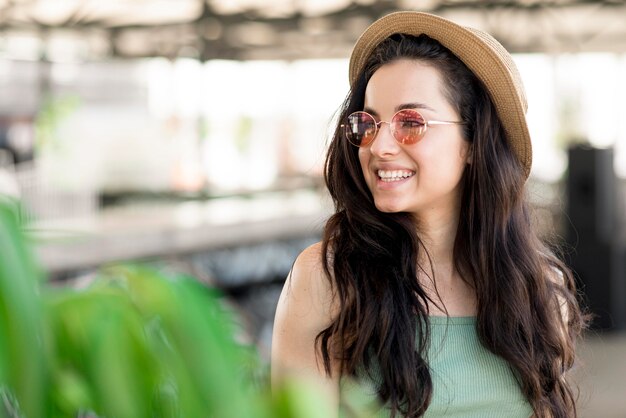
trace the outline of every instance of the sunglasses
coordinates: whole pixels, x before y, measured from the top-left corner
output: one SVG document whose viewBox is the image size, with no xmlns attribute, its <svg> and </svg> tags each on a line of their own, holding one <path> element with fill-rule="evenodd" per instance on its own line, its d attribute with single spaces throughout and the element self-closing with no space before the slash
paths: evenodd
<svg viewBox="0 0 626 418">
<path fill-rule="evenodd" d="M 367 146 L 373 142 L 379 129 L 379 125 L 383 123 L 389 124 L 391 132 L 396 141 L 401 144 L 409 145 L 417 143 L 425 134 L 429 126 L 434 125 L 451 125 L 464 124 L 464 122 L 456 121 L 442 121 L 426 120 L 420 112 L 414 109 L 403 109 L 394 114 L 390 122 L 382 121 L 377 122 L 373 116 L 366 112 L 362 111 L 358 111 L 351 114 L 347 117 L 347 123 L 343 125 L 346 137 L 351 144 L 359 147 L 363 147 Z"/>
</svg>

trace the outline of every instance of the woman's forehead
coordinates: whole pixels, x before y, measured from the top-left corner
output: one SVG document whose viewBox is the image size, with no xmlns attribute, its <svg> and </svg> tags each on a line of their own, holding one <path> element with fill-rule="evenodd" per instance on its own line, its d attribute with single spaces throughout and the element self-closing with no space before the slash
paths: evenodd
<svg viewBox="0 0 626 418">
<path fill-rule="evenodd" d="M 415 103 L 414 107 L 434 111 L 448 103 L 442 93 L 440 72 L 432 66 L 417 60 L 402 59 L 384 65 L 374 72 L 366 87 L 364 107 L 378 113 L 387 113 L 398 110 L 408 103 Z"/>
</svg>

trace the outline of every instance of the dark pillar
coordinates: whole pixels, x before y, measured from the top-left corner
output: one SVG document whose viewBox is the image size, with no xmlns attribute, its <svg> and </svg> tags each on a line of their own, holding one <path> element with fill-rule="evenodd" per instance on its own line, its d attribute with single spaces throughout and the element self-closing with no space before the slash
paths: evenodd
<svg viewBox="0 0 626 418">
<path fill-rule="evenodd" d="M 569 246 L 573 248 L 569 262 L 579 280 L 579 285 L 586 299 L 589 308 L 595 316 L 592 327 L 596 329 L 626 329 L 626 264 L 622 229 L 624 217 L 623 211 L 617 210 L 620 206 L 620 191 L 614 170 L 612 149 L 597 149 L 586 146 L 578 146 L 569 149 L 569 165 L 567 181 L 568 202 L 567 207 L 568 222 L 567 239 Z"/>
</svg>

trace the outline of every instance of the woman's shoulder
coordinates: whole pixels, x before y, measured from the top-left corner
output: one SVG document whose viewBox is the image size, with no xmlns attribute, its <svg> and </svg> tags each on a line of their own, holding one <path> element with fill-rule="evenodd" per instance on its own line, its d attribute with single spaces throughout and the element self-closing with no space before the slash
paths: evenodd
<svg viewBox="0 0 626 418">
<path fill-rule="evenodd" d="M 272 342 L 272 380 L 277 381 L 286 375 L 293 375 L 299 377 L 312 376 L 314 380 L 322 383 L 323 390 L 327 391 L 332 398 L 336 398 L 338 384 L 333 364 L 333 379 L 326 376 L 324 366 L 318 357 L 317 346 L 317 336 L 332 323 L 334 313 L 330 285 L 323 268 L 322 245 L 318 243 L 303 250 L 296 260 L 284 284 L 276 309 Z"/>
<path fill-rule="evenodd" d="M 324 267 L 323 246 L 321 242 L 317 242 L 303 250 L 296 259 L 287 279 L 286 285 L 293 287 L 298 291 L 312 292 L 326 299 L 331 291 L 331 283 Z"/>
<path fill-rule="evenodd" d="M 289 306 L 289 311 L 300 316 L 317 318 L 318 326 L 322 323 L 326 325 L 332 316 L 334 310 L 332 286 L 324 267 L 322 254 L 323 248 L 322 243 L 319 242 L 308 247 L 301 252 L 295 261 L 291 270 L 285 282 L 280 302 Z"/>
<path fill-rule="evenodd" d="M 306 248 L 299 254 L 294 263 L 294 267 L 312 273 L 316 274 L 321 271 L 323 271 L 323 260 L 322 256 L 323 246 L 322 241 L 315 243 Z"/>
</svg>

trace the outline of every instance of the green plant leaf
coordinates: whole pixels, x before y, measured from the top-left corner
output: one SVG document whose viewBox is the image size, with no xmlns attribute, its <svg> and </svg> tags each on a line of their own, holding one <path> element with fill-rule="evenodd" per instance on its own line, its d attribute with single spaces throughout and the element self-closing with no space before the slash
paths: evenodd
<svg viewBox="0 0 626 418">
<path fill-rule="evenodd" d="M 255 348 L 237 342 L 239 327 L 234 311 L 226 308 L 220 292 L 204 286 L 193 278 L 167 274 L 153 268 L 137 265 L 116 266 L 102 270 L 90 286 L 79 290 L 60 285 L 51 286 L 40 282 L 41 275 L 21 234 L 18 211 L 0 203 L 0 250 L 3 258 L 0 264 L 0 394 L 10 401 L 10 415 L 28 418 L 53 417 L 169 418 L 203 417 L 220 418 L 324 418 L 330 413 L 330 405 L 314 388 L 301 382 L 292 382 L 272 396 L 269 390 L 268 367 L 261 362 Z M 8 410 L 0 406 L 0 417 Z"/>
<path fill-rule="evenodd" d="M 36 267 L 31 254 L 24 242 L 17 215 L 20 211 L 13 207 L 0 200 L 0 252 L 2 259 L 0 267 L 0 382 L 8 386 L 26 416 L 36 418 L 42 416 L 42 409 L 44 376 L 43 357 L 41 349 L 41 323 L 40 304 L 36 288 L 40 272 Z"/>
</svg>

